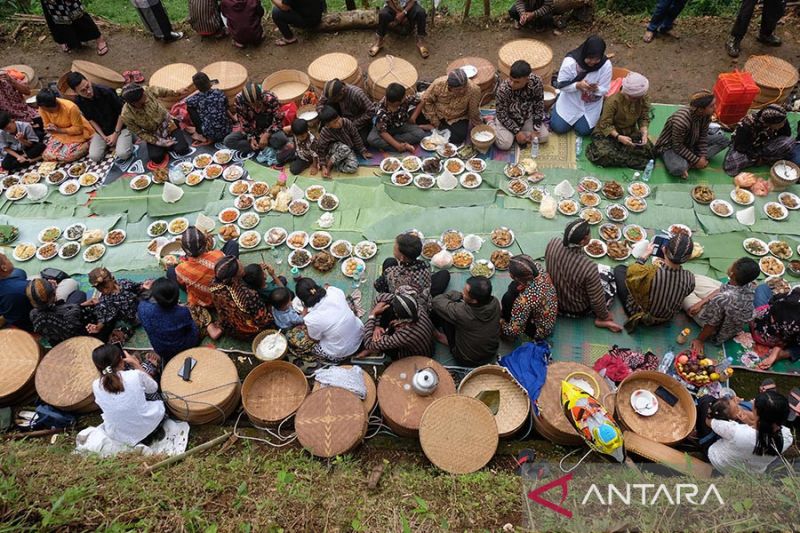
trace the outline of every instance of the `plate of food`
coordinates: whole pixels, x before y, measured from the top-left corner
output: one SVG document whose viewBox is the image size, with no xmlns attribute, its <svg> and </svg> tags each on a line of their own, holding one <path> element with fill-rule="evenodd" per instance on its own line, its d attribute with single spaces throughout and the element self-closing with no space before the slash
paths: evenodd
<svg viewBox="0 0 800 533">
<path fill-rule="evenodd" d="M 436 157 L 429 157 L 422 160 L 422 172 L 430 174 L 438 174 L 442 172 L 443 166 L 442 160 Z"/>
<path fill-rule="evenodd" d="M 544 173 L 538 172 L 534 172 L 532 173 L 527 175 L 526 180 L 531 184 L 535 184 L 541 182 L 545 177 Z"/>
<path fill-rule="evenodd" d="M 234 223 L 239 217 L 241 213 L 237 208 L 233 207 L 229 207 L 222 210 L 218 215 L 218 219 L 221 223 L 225 224 Z"/>
<path fill-rule="evenodd" d="M 703 185 L 696 185 L 692 190 L 691 195 L 693 199 L 697 202 L 701 204 L 710 204 L 715 198 L 715 194 L 713 190 L 709 186 Z"/>
<path fill-rule="evenodd" d="M 72 241 L 76 241 L 81 239 L 83 235 L 87 228 L 84 224 L 80 223 L 73 223 L 65 228 L 63 235 L 66 240 Z"/>
<path fill-rule="evenodd" d="M 622 236 L 622 232 L 619 226 L 615 224 L 607 223 L 603 223 L 599 228 L 599 234 L 600 238 L 606 241 L 615 241 L 619 240 Z"/>
<path fill-rule="evenodd" d="M 58 240 L 62 233 L 62 231 L 59 227 L 55 226 L 50 226 L 41 230 L 38 234 L 38 239 L 40 243 L 54 242 Z"/>
<path fill-rule="evenodd" d="M 460 176 L 459 180 L 462 187 L 469 189 L 474 189 L 479 187 L 482 183 L 482 177 L 478 174 L 474 172 L 466 172 Z"/>
<path fill-rule="evenodd" d="M 790 210 L 795 210 L 800 209 L 800 197 L 794 193 L 788 192 L 783 192 L 778 195 L 778 199 L 781 204 L 785 207 Z"/>
<path fill-rule="evenodd" d="M 317 202 L 322 196 L 326 194 L 326 190 L 324 186 L 320 185 L 313 185 L 306 188 L 304 192 L 305 197 L 308 201 L 313 202 Z"/>
<path fill-rule="evenodd" d="M 270 185 L 264 182 L 251 182 L 250 184 L 248 193 L 252 195 L 256 198 L 260 198 L 269 195 L 270 191 Z M 235 185 L 237 183 L 247 183 L 245 182 L 237 182 L 231 185 Z"/>
<path fill-rule="evenodd" d="M 602 194 L 609 200 L 617 200 L 622 198 L 624 194 L 624 190 L 620 184 L 614 180 L 610 180 L 612 181 L 605 182 L 601 190 Z"/>
<path fill-rule="evenodd" d="M 436 152 L 440 157 L 445 158 L 451 158 L 456 155 L 458 150 L 457 146 L 451 143 L 447 143 L 437 147 Z"/>
<path fill-rule="evenodd" d="M 371 241 L 364 240 L 366 241 L 361 241 L 354 246 L 354 254 L 355 256 L 364 260 L 369 260 L 377 254 L 378 248 L 377 244 Z"/>
<path fill-rule="evenodd" d="M 29 260 L 33 258 L 36 254 L 37 247 L 34 244 L 26 242 L 21 242 L 16 245 L 12 255 L 15 260 L 20 262 L 24 262 Z"/>
<path fill-rule="evenodd" d="M 52 172 L 47 175 L 47 182 L 52 185 L 60 185 L 63 181 L 67 179 L 67 175 L 63 170 L 57 170 Z M 4 186 L 8 187 L 7 186 L 4 181 Z"/>
<path fill-rule="evenodd" d="M 445 169 L 454 175 L 458 175 L 465 171 L 466 167 L 463 161 L 455 158 L 451 158 L 446 160 L 444 164 Z"/>
<path fill-rule="evenodd" d="M 448 251 L 453 251 L 458 249 L 462 247 L 463 243 L 463 235 L 460 231 L 453 229 L 449 229 L 442 233 L 440 240 Z"/>
<path fill-rule="evenodd" d="M 497 270 L 507 270 L 509 266 L 510 260 L 512 256 L 508 250 L 502 249 L 493 251 L 490 257 L 490 260 Z"/>
<path fill-rule="evenodd" d="M 306 267 L 310 264 L 312 259 L 312 255 L 306 250 L 302 249 L 296 249 L 291 252 L 288 257 L 288 262 L 290 266 L 302 269 Z"/>
<path fill-rule="evenodd" d="M 548 194 L 546 189 L 543 187 L 537 187 L 532 187 L 528 197 L 532 201 L 536 203 L 541 203 L 544 197 Z"/>
<path fill-rule="evenodd" d="M 86 172 L 86 164 L 82 162 L 78 162 L 80 163 L 75 163 L 71 165 L 68 169 L 67 173 L 68 173 L 69 177 L 74 178 L 79 178 L 82 174 Z"/>
<path fill-rule="evenodd" d="M 645 198 L 649 196 L 651 192 L 650 186 L 643 182 L 632 182 L 628 187 L 628 192 L 631 196 L 639 198 Z"/>
<path fill-rule="evenodd" d="M 260 217 L 257 213 L 251 212 L 241 214 L 237 222 L 240 227 L 245 230 L 249 230 L 255 228 L 260 222 Z"/>
<path fill-rule="evenodd" d="M 59 247 L 55 242 L 47 242 L 38 247 L 36 254 L 36 258 L 41 261 L 46 261 L 52 259 L 58 255 Z"/>
<path fill-rule="evenodd" d="M 623 236 L 625 240 L 629 242 L 634 243 L 638 242 L 646 238 L 646 233 L 645 229 L 641 226 L 635 224 L 631 224 L 625 226 L 622 231 Z"/>
<path fill-rule="evenodd" d="M 474 262 L 470 268 L 470 274 L 473 276 L 490 278 L 494 275 L 495 271 L 495 267 L 490 260 L 483 259 L 479 259 Z"/>
<path fill-rule="evenodd" d="M 234 201 L 234 207 L 240 211 L 244 211 L 249 209 L 253 207 L 255 199 L 251 194 L 243 194 L 236 197 Z"/>
<path fill-rule="evenodd" d="M 147 235 L 152 238 L 158 237 L 162 235 L 167 232 L 168 226 L 166 222 L 162 221 L 153 221 L 147 228 Z"/>
<path fill-rule="evenodd" d="M 764 205 L 764 211 L 766 215 L 770 218 L 774 220 L 779 221 L 783 220 L 787 218 L 789 214 L 787 208 L 780 203 L 776 202 L 769 202 Z"/>
<path fill-rule="evenodd" d="M 418 174 L 414 179 L 414 184 L 417 188 L 425 190 L 432 188 L 436 183 L 436 181 L 434 177 L 427 174 Z"/>
<path fill-rule="evenodd" d="M 299 249 L 303 248 L 307 246 L 309 241 L 309 236 L 307 232 L 301 230 L 297 230 L 289 234 L 286 241 L 287 246 L 292 249 Z"/>
<path fill-rule="evenodd" d="M 363 272 L 366 266 L 363 260 L 357 257 L 349 257 L 342 262 L 341 266 L 341 270 L 343 274 L 347 277 L 354 278 L 358 275 L 360 271 Z"/>
<path fill-rule="evenodd" d="M 460 269 L 464 269 L 469 268 L 473 264 L 474 260 L 474 255 L 470 252 L 466 250 L 459 250 L 453 254 L 453 266 Z"/>
<path fill-rule="evenodd" d="M 520 165 L 516 164 L 512 164 L 508 163 L 510 164 L 505 165 L 503 172 L 504 172 L 505 176 L 511 179 L 524 177 L 525 173 L 525 169 Z"/>
<path fill-rule="evenodd" d="M 233 151 L 229 149 L 219 149 L 213 156 L 213 161 L 220 165 L 224 165 L 229 163 L 233 158 Z"/>
<path fill-rule="evenodd" d="M 337 196 L 331 193 L 324 193 L 319 199 L 317 203 L 319 208 L 324 211 L 332 211 L 338 208 L 339 204 L 339 200 Z"/>
<path fill-rule="evenodd" d="M 484 160 L 476 157 L 466 160 L 466 166 L 467 170 L 471 172 L 475 172 L 479 173 L 485 170 L 487 165 Z"/>
<path fill-rule="evenodd" d="M 133 177 L 130 183 L 130 188 L 135 191 L 140 191 L 145 189 L 150 186 L 152 181 L 151 176 L 144 174 Z"/>
<path fill-rule="evenodd" d="M 252 186 L 251 182 L 245 181 L 237 181 L 230 184 L 228 188 L 229 191 L 232 195 L 237 196 L 244 194 L 248 194 L 250 191 Z"/>
<path fill-rule="evenodd" d="M 58 256 L 62 259 L 70 259 L 78 255 L 80 251 L 81 247 L 79 243 L 74 241 L 67 243 L 60 248 L 58 252 Z"/>
<path fill-rule="evenodd" d="M 183 161 L 176 162 L 174 166 L 178 168 L 185 176 L 194 170 L 194 165 L 189 161 L 183 160 Z"/>
<path fill-rule="evenodd" d="M 523 179 L 513 179 L 508 182 L 508 188 L 512 195 L 519 197 L 525 197 L 529 193 L 530 185 Z"/>
<path fill-rule="evenodd" d="M 264 236 L 266 243 L 271 246 L 278 246 L 282 244 L 286 241 L 288 235 L 288 231 L 281 227 L 273 227 L 268 229 Z"/>
<path fill-rule="evenodd" d="M 773 240 L 768 243 L 768 248 L 770 253 L 774 256 L 780 259 L 785 260 L 790 259 L 793 254 L 791 247 L 785 241 Z"/>
<path fill-rule="evenodd" d="M 607 247 L 605 243 L 598 239 L 591 239 L 588 244 L 584 246 L 584 250 L 586 254 L 593 258 L 600 258 L 606 255 L 607 251 Z"/>
<path fill-rule="evenodd" d="M 312 260 L 312 266 L 318 271 L 323 273 L 328 272 L 332 270 L 336 263 L 336 259 L 327 251 L 323 250 L 313 255 Z"/>
<path fill-rule="evenodd" d="M 41 175 L 36 172 L 29 172 L 22 175 L 21 183 L 28 185 L 39 183 L 41 180 Z"/>
<path fill-rule="evenodd" d="M 586 192 L 590 192 L 595 193 L 599 191 L 602 187 L 601 181 L 596 178 L 592 176 L 586 176 L 580 180 L 579 184 L 579 188 Z"/>
<path fill-rule="evenodd" d="M 514 231 L 506 227 L 498 227 L 493 230 L 491 234 L 491 240 L 494 245 L 500 248 L 506 248 L 511 246 L 515 241 L 515 236 Z"/>
<path fill-rule="evenodd" d="M 242 248 L 247 249 L 251 249 L 255 247 L 259 244 L 261 240 L 261 236 L 259 232 L 254 230 L 249 230 L 243 232 L 239 238 L 239 244 Z"/>
<path fill-rule="evenodd" d="M 351 255 L 352 253 L 352 245 L 349 241 L 343 240 L 337 240 L 331 245 L 330 252 L 334 257 L 338 259 L 342 259 Z"/>
<path fill-rule="evenodd" d="M 420 145 L 423 149 L 429 152 L 436 151 L 438 146 L 436 142 L 430 136 L 426 136 L 421 140 Z"/>
<path fill-rule="evenodd" d="M 607 247 L 607 255 L 611 258 L 618 261 L 622 261 L 627 259 L 631 255 L 631 251 L 626 241 L 622 240 L 608 242 Z"/>
<path fill-rule="evenodd" d="M 66 196 L 70 196 L 76 194 L 80 188 L 80 184 L 78 180 L 74 179 L 70 179 L 61 183 L 59 187 L 59 191 L 62 195 Z"/>
<path fill-rule="evenodd" d="M 421 254 L 424 258 L 428 260 L 432 259 L 435 255 L 444 249 L 442 243 L 437 239 L 430 238 L 423 241 L 422 251 Z"/>
<path fill-rule="evenodd" d="M 20 183 L 20 179 L 15 176 L 7 176 L 0 181 L 0 186 L 1 184 L 0 191 L 4 188 L 8 188 L 12 186 Z M 66 179 L 66 174 L 65 177 Z"/>
<path fill-rule="evenodd" d="M 579 207 L 577 202 L 571 199 L 562 199 L 558 204 L 557 208 L 560 213 L 567 216 L 572 216 L 577 214 Z"/>
<path fill-rule="evenodd" d="M 100 178 L 98 174 L 93 172 L 86 172 L 81 175 L 78 181 L 82 187 L 87 187 L 95 185 L 99 180 Z"/>
<path fill-rule="evenodd" d="M 184 217 L 178 217 L 169 222 L 168 227 L 168 232 L 173 235 L 181 235 L 188 228 L 189 224 L 188 220 Z"/>
<path fill-rule="evenodd" d="M 585 220 L 591 225 L 595 225 L 601 222 L 603 217 L 601 212 L 599 209 L 592 207 L 588 207 L 581 210 L 579 214 L 580 217 Z"/>
<path fill-rule="evenodd" d="M 236 165 L 231 165 L 225 169 L 222 174 L 224 181 L 234 182 L 242 178 L 246 174 L 242 166 Z"/>
<path fill-rule="evenodd" d="M 629 196 L 625 198 L 624 204 L 630 212 L 636 213 L 640 213 L 646 210 L 647 206 L 647 201 L 643 198 L 633 196 Z"/>
<path fill-rule="evenodd" d="M 213 163 L 213 159 L 212 155 L 208 154 L 201 154 L 193 158 L 193 164 L 195 168 L 200 169 L 204 169 Z"/>
<path fill-rule="evenodd" d="M 408 172 L 414 173 L 418 172 L 421 168 L 422 162 L 420 158 L 412 155 L 413 156 L 407 156 L 402 159 L 401 164 L 402 168 Z"/>
<path fill-rule="evenodd" d="M 102 258 L 106 251 L 106 246 L 102 244 L 98 243 L 90 246 L 84 250 L 83 257 L 84 261 L 91 263 L 95 262 Z"/>
<path fill-rule="evenodd" d="M 147 252 L 151 255 L 156 256 L 159 252 L 161 248 L 171 241 L 165 237 L 158 237 L 150 240 L 147 246 Z"/>
<path fill-rule="evenodd" d="M 792 275 L 796 277 L 800 277 L 800 260 L 793 260 L 791 261 L 790 261 L 787 268 Z"/>
<path fill-rule="evenodd" d="M 322 250 L 326 248 L 330 245 L 333 240 L 331 234 L 325 231 L 317 231 L 312 233 L 310 237 L 310 244 L 313 249 L 318 250 Z"/>
<path fill-rule="evenodd" d="M 413 175 L 403 170 L 400 170 L 391 175 L 391 182 L 396 186 L 407 186 L 413 182 Z"/>
<path fill-rule="evenodd" d="M 691 238 L 692 234 L 692 231 L 687 225 L 681 224 L 676 223 L 669 226 L 667 231 L 670 237 L 674 237 L 680 234 L 684 234 Z"/>
<path fill-rule="evenodd" d="M 386 174 L 393 174 L 398 171 L 402 169 L 402 165 L 401 161 L 397 158 L 393 157 L 388 157 L 381 161 L 380 167 L 381 171 Z"/>
<path fill-rule="evenodd" d="M 240 229 L 237 225 L 233 224 L 225 224 L 219 228 L 218 234 L 221 241 L 224 243 L 238 238 L 240 234 Z"/>
<path fill-rule="evenodd" d="M 749 190 L 738 187 L 731 191 L 730 196 L 733 202 L 737 203 L 738 205 L 747 206 L 752 205 L 755 199 L 755 195 Z"/>
<path fill-rule="evenodd" d="M 759 257 L 766 256 L 769 252 L 769 248 L 765 242 L 757 238 L 748 238 L 743 241 L 743 247 L 749 254 L 754 255 Z"/>
<path fill-rule="evenodd" d="M 5 194 L 6 199 L 13 201 L 17 201 L 27 196 L 28 191 L 25 185 L 15 184 L 6 189 Z M 75 183 L 77 187 L 77 180 Z"/>
<path fill-rule="evenodd" d="M 191 171 L 186 177 L 185 182 L 187 186 L 191 186 L 193 187 L 199 185 L 204 179 L 204 174 L 199 171 Z"/>
<path fill-rule="evenodd" d="M 628 218 L 628 213 L 627 209 L 623 206 L 619 204 L 610 204 L 606 209 L 606 214 L 609 219 L 614 222 L 622 222 Z"/>
<path fill-rule="evenodd" d="M 271 210 L 272 206 L 272 199 L 268 196 L 264 196 L 255 199 L 254 206 L 254 210 L 259 213 L 265 213 Z"/>
<path fill-rule="evenodd" d="M 304 199 L 296 199 L 289 203 L 288 209 L 291 214 L 295 216 L 301 216 L 308 212 L 310 206 L 309 202 Z"/>
<path fill-rule="evenodd" d="M 126 232 L 121 229 L 113 229 L 107 233 L 104 239 L 104 244 L 110 247 L 118 246 L 124 242 L 126 238 Z"/>
<path fill-rule="evenodd" d="M 583 206 L 588 207 L 596 207 L 601 202 L 600 197 L 598 194 L 591 192 L 584 192 L 579 194 L 579 201 Z"/>
<path fill-rule="evenodd" d="M 764 256 L 759 261 L 759 265 L 762 273 L 767 277 L 782 276 L 785 272 L 785 266 L 783 262 L 776 258 L 771 256 Z"/>
<path fill-rule="evenodd" d="M 725 218 L 729 217 L 733 214 L 734 210 L 731 204 L 725 200 L 719 199 L 714 199 L 709 205 L 712 212 L 716 215 Z"/>
<path fill-rule="evenodd" d="M 204 177 L 209 180 L 213 180 L 219 178 L 223 174 L 224 170 L 222 166 L 218 164 L 212 164 L 205 167 L 204 172 Z"/>
</svg>

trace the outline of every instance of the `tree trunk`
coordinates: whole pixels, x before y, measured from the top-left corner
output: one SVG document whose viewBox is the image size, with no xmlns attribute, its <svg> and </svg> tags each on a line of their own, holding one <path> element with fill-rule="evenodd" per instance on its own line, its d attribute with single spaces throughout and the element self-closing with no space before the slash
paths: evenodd
<svg viewBox="0 0 800 533">
<path fill-rule="evenodd" d="M 484 0 L 483 5 L 484 3 L 484 17 L 489 18 L 491 14 L 490 0 Z"/>
<path fill-rule="evenodd" d="M 356 4 L 355 0 L 345 0 L 345 2 L 347 10 L 355 10 L 356 8 Z"/>
<path fill-rule="evenodd" d="M 466 20 L 469 16 L 471 5 L 471 0 L 466 0 L 464 6 L 464 10 L 463 19 Z"/>
</svg>

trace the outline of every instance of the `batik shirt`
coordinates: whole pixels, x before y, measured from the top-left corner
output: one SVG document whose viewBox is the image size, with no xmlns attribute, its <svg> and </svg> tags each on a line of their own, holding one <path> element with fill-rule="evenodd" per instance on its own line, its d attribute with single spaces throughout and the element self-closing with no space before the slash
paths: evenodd
<svg viewBox="0 0 800 533">
<path fill-rule="evenodd" d="M 215 141 L 220 141 L 231 132 L 232 126 L 227 112 L 228 108 L 228 102 L 224 93 L 221 90 L 213 89 L 205 93 L 198 93 L 186 99 L 187 105 L 196 109 L 201 119 L 201 127 L 203 135 L 208 138 Z"/>
<path fill-rule="evenodd" d="M 405 97 L 396 111 L 389 111 L 385 96 L 379 103 L 376 115 L 376 127 L 378 132 L 382 133 L 399 129 L 408 123 L 415 107 L 419 104 L 420 100 L 417 94 Z"/>
<path fill-rule="evenodd" d="M 430 293 L 431 285 L 431 271 L 428 264 L 420 260 L 416 260 L 412 263 L 408 264 L 398 264 L 387 268 L 383 274 L 383 284 L 376 280 L 376 291 L 394 294 L 397 289 L 402 286 L 406 286 L 410 287 L 415 291 L 420 302 L 420 309 L 426 310 L 430 308 L 431 297 Z"/>
<path fill-rule="evenodd" d="M 245 102 L 243 93 L 239 93 L 235 99 L 235 112 L 237 119 L 242 127 L 243 131 L 249 139 L 257 139 L 264 133 L 274 134 L 282 129 L 283 114 L 280 103 L 275 95 L 269 91 L 263 91 L 262 95 L 263 107 L 259 113 L 251 106 Z"/>
<path fill-rule="evenodd" d="M 179 96 L 176 91 L 154 86 L 150 86 L 144 89 L 146 100 L 144 107 L 136 108 L 126 103 L 121 112 L 122 121 L 133 134 L 147 143 L 156 145 L 163 141 L 169 134 L 177 128 L 169 113 L 160 102 L 159 98 Z"/>
<path fill-rule="evenodd" d="M 230 284 L 214 283 L 210 288 L 214 307 L 217 312 L 218 320 L 225 335 L 240 338 L 252 337 L 266 328 L 272 321 L 272 317 L 268 309 L 261 299 L 258 293 L 237 280 Z"/>
<path fill-rule="evenodd" d="M 93 312 L 97 322 L 104 324 L 111 324 L 117 320 L 122 320 L 134 324 L 138 321 L 137 317 L 138 303 L 138 296 L 142 289 L 141 284 L 124 279 L 118 279 L 116 282 L 119 288 L 118 292 L 110 294 L 102 294 L 97 304 L 93 306 Z"/>
<path fill-rule="evenodd" d="M 542 81 L 537 75 L 532 73 L 526 86 L 519 90 L 512 90 L 509 80 L 504 80 L 496 91 L 496 118 L 508 131 L 515 134 L 522 130 L 526 121 L 530 119 L 535 127 L 541 125 L 544 116 L 543 89 Z"/>
<path fill-rule="evenodd" d="M 316 159 L 318 159 L 318 154 L 316 150 L 316 137 L 310 131 L 305 140 L 301 141 L 295 136 L 293 139 L 295 146 L 295 153 L 298 158 L 308 162 L 312 162 Z"/>
<path fill-rule="evenodd" d="M 541 340 L 551 335 L 555 324 L 558 311 L 557 296 L 555 288 L 548 274 L 540 271 L 539 275 L 522 290 L 513 303 L 510 322 L 503 323 L 502 330 L 504 335 L 515 337 L 525 333 L 534 340 Z"/>
<path fill-rule="evenodd" d="M 753 305 L 756 287 L 752 284 L 742 287 L 725 284 L 720 287 L 720 292 L 707 302 L 698 315 L 699 323 L 719 327 L 711 341 L 716 344 L 720 344 L 734 337 L 743 330 L 744 325 L 748 323 L 753 317 Z"/>
</svg>

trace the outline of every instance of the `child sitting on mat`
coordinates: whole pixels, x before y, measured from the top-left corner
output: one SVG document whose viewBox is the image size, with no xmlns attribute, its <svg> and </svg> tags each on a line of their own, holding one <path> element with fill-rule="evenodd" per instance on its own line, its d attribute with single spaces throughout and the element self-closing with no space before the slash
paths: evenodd
<svg viewBox="0 0 800 533">
<path fill-rule="evenodd" d="M 323 178 L 329 178 L 332 169 L 345 173 L 352 174 L 356 173 L 358 168 L 358 155 L 365 159 L 369 159 L 373 156 L 368 152 L 358 131 L 351 121 L 340 116 L 336 110 L 329 106 L 323 106 L 319 116 L 322 127 L 318 141 L 318 155 L 325 160 L 322 169 Z"/>
</svg>

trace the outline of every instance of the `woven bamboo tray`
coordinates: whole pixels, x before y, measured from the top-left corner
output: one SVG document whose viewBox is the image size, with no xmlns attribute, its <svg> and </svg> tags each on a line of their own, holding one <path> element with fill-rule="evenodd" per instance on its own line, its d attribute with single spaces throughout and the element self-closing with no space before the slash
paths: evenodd
<svg viewBox="0 0 800 533">
<path fill-rule="evenodd" d="M 475 398 L 483 391 L 499 390 L 499 409 L 494 416 L 500 438 L 512 435 L 524 425 L 530 415 L 531 402 L 527 392 L 505 368 L 498 365 L 484 365 L 473 370 L 463 378 L 458 388 L 458 393 Z"/>
<path fill-rule="evenodd" d="M 713 466 L 701 460 L 652 440 L 646 438 L 631 431 L 623 431 L 623 440 L 626 451 L 660 464 L 687 475 L 702 479 L 711 479 L 713 472 Z"/>
<path fill-rule="evenodd" d="M 374 100 L 380 100 L 385 96 L 385 92 L 389 84 L 394 83 L 398 83 L 406 88 L 406 95 L 413 95 L 416 91 L 416 85 L 418 78 L 418 74 L 416 69 L 410 62 L 398 57 L 389 55 L 375 60 L 369 65 L 367 72 L 367 91 Z"/>
<path fill-rule="evenodd" d="M 122 75 L 115 71 L 102 65 L 83 60 L 76 60 L 72 61 L 72 70 L 82 74 L 92 83 L 103 85 L 116 89 L 120 88 L 124 85 L 125 81 Z"/>
<path fill-rule="evenodd" d="M 744 70 L 752 75 L 754 81 L 760 89 L 760 93 L 755 97 L 752 107 L 757 108 L 773 103 L 781 104 L 785 102 L 794 87 L 798 82 L 798 72 L 797 68 L 785 60 L 769 55 L 756 55 L 749 58 L 744 66 Z"/>
<path fill-rule="evenodd" d="M 0 406 L 12 405 L 16 402 L 27 398 L 35 391 L 34 378 L 42 353 L 41 347 L 31 335 L 21 330 L 15 329 L 1 329 L 0 334 Z"/>
<path fill-rule="evenodd" d="M 477 74 L 470 79 L 480 87 L 483 95 L 485 95 L 493 92 L 496 82 L 497 69 L 489 60 L 479 57 L 464 57 L 450 63 L 447 67 L 446 72 L 450 72 L 456 69 L 467 65 L 471 65 L 477 68 Z"/>
<path fill-rule="evenodd" d="M 12 65 L 8 65 L 0 68 L 0 70 L 16 70 L 22 73 L 25 77 L 25 81 L 29 86 L 31 88 L 35 88 L 39 86 L 39 81 L 35 74 L 35 70 L 31 66 L 22 64 L 14 64 Z"/>
<path fill-rule="evenodd" d="M 151 75 L 148 82 L 150 86 L 156 86 L 180 92 L 193 86 L 192 76 L 197 73 L 197 69 L 192 65 L 184 63 L 176 63 L 164 66 Z M 168 105 L 172 105 L 178 101 L 179 97 L 166 97 L 159 100 Z"/>
<path fill-rule="evenodd" d="M 312 112 L 316 115 L 312 120 L 307 120 L 308 126 L 312 131 L 316 131 L 319 126 L 319 122 L 318 113 L 315 105 L 311 104 L 307 104 L 298 107 L 297 112 L 297 118 L 302 118 L 303 113 Z"/>
<path fill-rule="evenodd" d="M 453 474 L 464 474 L 474 472 L 486 466 L 496 452 L 499 440 L 495 418 L 485 404 L 477 399 L 461 395 L 452 395 L 438 399 L 427 407 L 420 422 L 419 431 L 420 442 L 424 453 L 433 464 L 439 468 Z"/>
<path fill-rule="evenodd" d="M 366 371 L 362 372 L 364 379 L 367 392 L 366 397 L 361 401 L 365 411 L 369 415 L 371 414 L 377 402 L 377 388 L 374 380 Z M 319 382 L 314 381 L 312 389 L 312 393 L 323 388 Z M 352 365 L 340 365 L 341 368 L 352 368 Z"/>
<path fill-rule="evenodd" d="M 81 411 L 92 408 L 94 400 L 92 386 L 93 381 L 99 377 L 99 373 L 93 363 L 91 356 L 93 350 L 102 344 L 101 340 L 91 337 L 82 336 L 69 339 L 53 347 L 42 360 L 36 372 L 35 381 L 36 390 L 42 401 L 55 407 L 67 411 Z"/>
<path fill-rule="evenodd" d="M 292 102 L 299 103 L 302 99 L 303 95 L 307 92 L 311 84 L 309 77 L 304 72 L 296 70 L 280 70 L 271 74 L 264 79 L 262 83 L 262 88 L 275 94 L 281 104 Z"/>
<path fill-rule="evenodd" d="M 600 394 L 595 394 L 595 398 L 607 409 L 610 415 L 614 415 L 614 401 L 609 396 L 611 391 L 603 378 L 596 372 L 586 365 L 570 362 L 556 362 L 548 366 L 546 381 L 536 402 L 540 413 L 533 418 L 535 428 L 543 436 L 554 443 L 564 445 L 581 445 L 583 441 L 565 416 L 561 400 L 561 382 L 570 374 L 574 372 L 581 372 L 593 377 L 600 389 Z"/>
<path fill-rule="evenodd" d="M 261 363 L 250 372 L 244 382 L 242 389 L 242 400 L 245 411 L 252 422 L 258 425 L 273 425 L 282 421 L 296 412 L 308 394 L 308 382 L 304 374 L 297 366 L 285 361 L 278 360 Z"/>
<path fill-rule="evenodd" d="M 407 437 L 417 437 L 421 418 L 427 407 L 437 399 L 456 393 L 455 385 L 452 377 L 441 364 L 427 357 L 419 356 L 411 356 L 399 360 L 391 364 L 384 372 L 379 380 L 377 390 L 378 402 L 384 418 L 393 431 L 399 435 Z M 424 368 L 430 368 L 436 372 L 439 380 L 438 387 L 430 396 L 419 396 L 410 385 L 415 373 Z"/>
<path fill-rule="evenodd" d="M 617 418 L 624 427 L 648 439 L 664 444 L 676 444 L 685 438 L 695 428 L 696 420 L 696 408 L 691 395 L 678 381 L 662 373 L 653 371 L 637 371 L 628 376 L 619 386 L 615 400 Z M 661 385 L 678 398 L 678 402 L 673 407 L 659 398 L 657 413 L 647 417 L 637 414 L 633 408 L 630 401 L 631 396 L 637 389 L 643 389 L 654 393 Z"/>
<path fill-rule="evenodd" d="M 220 61 L 208 65 L 201 70 L 206 73 L 210 79 L 219 81 L 216 87 L 224 92 L 229 99 L 233 99 L 242 89 L 247 81 L 248 77 L 248 70 L 242 65 L 234 62 L 226 61 Z"/>
<path fill-rule="evenodd" d="M 336 78 L 340 79 L 346 83 L 357 84 L 357 80 L 360 70 L 357 60 L 352 56 L 348 54 L 337 52 L 320 56 L 309 65 L 307 72 L 311 82 L 317 89 L 322 90 L 326 82 Z"/>
<path fill-rule="evenodd" d="M 223 415 L 226 419 L 238 404 L 240 396 L 240 384 L 236 366 L 227 354 L 211 348 L 199 347 L 184 351 L 171 359 L 164 368 L 161 379 L 161 388 L 166 398 L 167 407 L 176 418 L 195 424 L 203 424 L 222 421 Z M 191 373 L 191 381 L 185 381 L 177 375 L 188 356 L 194 358 L 197 362 Z"/>
<path fill-rule="evenodd" d="M 362 442 L 366 434 L 368 417 L 363 408 L 361 400 L 354 394 L 344 389 L 333 387 L 325 387 L 310 394 L 303 402 L 295 416 L 295 427 L 298 440 L 302 446 L 315 456 L 326 458 L 332 457 L 350 452 Z"/>
<path fill-rule="evenodd" d="M 553 70 L 552 62 L 553 60 L 553 53 L 551 48 L 543 42 L 532 39 L 520 39 L 506 43 L 499 49 L 498 56 L 498 69 L 503 76 L 509 77 L 511 65 L 518 60 L 524 60 L 528 62 L 535 73 L 541 77 L 544 82 L 549 82 L 551 78 Z"/>
</svg>

